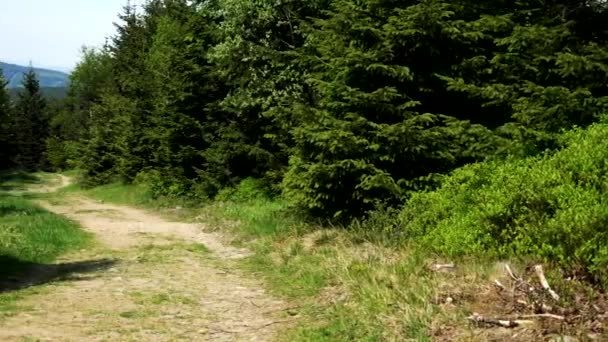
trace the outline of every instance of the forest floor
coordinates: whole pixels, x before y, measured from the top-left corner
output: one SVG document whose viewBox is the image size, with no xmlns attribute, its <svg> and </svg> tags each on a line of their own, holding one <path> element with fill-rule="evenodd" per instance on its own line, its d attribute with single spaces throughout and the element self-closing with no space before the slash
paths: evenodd
<svg viewBox="0 0 608 342">
<path fill-rule="evenodd" d="M 135 185 L 111 184 L 91 189 L 82 189 L 65 176 L 53 174 L 37 174 L 24 178 L 32 181 L 1 184 L 0 191 L 77 222 L 94 237 L 95 242 L 63 255 L 51 264 L 39 263 L 29 265 L 27 272 L 0 280 L 0 341 L 414 341 L 571 341 L 608 340 L 604 326 L 608 319 L 608 298 L 604 293 L 548 264 L 546 270 L 551 286 L 563 297 L 556 301 L 540 284 L 533 260 L 484 260 L 472 258 L 446 260 L 411 245 L 396 247 L 366 238 L 365 232 L 317 226 L 302 220 L 280 201 L 256 196 L 247 186 L 227 197 L 189 207 L 173 202 L 147 198 L 145 189 Z M 36 211 L 26 220 L 23 212 L 0 205 L 0 231 L 11 233 L 10 225 L 3 225 L 3 210 L 12 210 L 11 219 L 40 224 Z M 35 236 L 28 243 L 44 248 L 43 238 Z M 13 242 L 27 244 L 15 237 Z"/>
<path fill-rule="evenodd" d="M 35 270 L 19 279 L 19 289 L 41 284 L 35 293 L 20 299 L 16 312 L 0 317 L 0 341 L 185 341 L 202 340 L 225 341 L 269 341 L 280 329 L 290 325 L 293 319 L 286 313 L 287 303 L 268 295 L 260 282 L 237 268 L 238 259 L 249 256 L 248 250 L 227 246 L 219 234 L 206 232 L 202 224 L 173 222 L 150 212 L 125 206 L 107 204 L 76 194 L 65 196 L 43 196 L 38 204 L 48 210 L 79 222 L 83 228 L 94 234 L 98 242 L 89 248 L 63 256 L 53 265 Z M 52 182 L 15 192 L 21 194 L 30 192 L 51 193 L 69 184 L 69 179 L 62 176 Z M 89 264 L 97 267 L 69 267 Z M 62 281 L 50 282 L 59 277 Z M 98 267 L 101 262 L 107 267 Z"/>
</svg>

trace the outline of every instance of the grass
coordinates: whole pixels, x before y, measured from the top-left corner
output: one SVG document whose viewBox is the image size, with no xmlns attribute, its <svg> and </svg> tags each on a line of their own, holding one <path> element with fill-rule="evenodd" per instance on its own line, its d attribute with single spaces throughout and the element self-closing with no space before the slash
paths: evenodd
<svg viewBox="0 0 608 342">
<path fill-rule="evenodd" d="M 437 280 L 426 266 L 427 256 L 406 249 L 396 250 L 369 242 L 361 235 L 341 229 L 323 229 L 306 221 L 285 202 L 261 194 L 247 181 L 239 188 L 221 193 L 217 201 L 205 204 L 200 208 L 183 209 L 178 212 L 182 219 L 202 221 L 216 229 L 229 230 L 238 238 L 236 242 L 253 250 L 255 255 L 242 261 L 242 269 L 263 276 L 271 292 L 297 304 L 292 313 L 304 317 L 296 327 L 284 336 L 284 340 L 311 341 L 336 341 L 353 340 L 370 341 L 397 339 L 429 340 L 429 330 L 438 316 L 453 317 L 453 313 L 443 313 L 430 302 L 436 292 Z M 144 188 L 128 185 L 112 184 L 82 192 L 99 200 L 122 204 L 157 207 L 158 203 L 148 202 Z M 166 207 L 174 208 L 179 204 L 165 202 Z"/>
<path fill-rule="evenodd" d="M 18 196 L 5 192 L 0 192 L 0 265 L 0 279 L 10 277 L 35 265 L 45 264 L 53 262 L 57 257 L 70 251 L 86 247 L 91 241 L 91 236 L 79 228 L 77 224 L 67 219 L 49 212 L 34 204 L 28 196 Z M 0 186 L 3 190 L 24 189 L 30 184 L 35 184 L 41 182 L 41 177 L 34 175 L 0 173 Z M 6 309 L 22 296 L 18 293 L 1 293 L 0 298 L 0 312 Z"/>
<path fill-rule="evenodd" d="M 90 236 L 79 228 L 78 224 L 59 216 L 51 213 L 33 204 L 26 199 L 0 194 L 0 257 L 3 261 L 3 267 L 0 271 L 0 275 L 5 275 L 18 269 L 23 265 L 31 263 L 45 263 L 52 262 L 57 257 L 69 251 L 86 246 L 90 240 Z"/>
<path fill-rule="evenodd" d="M 145 245 L 140 247 L 138 255 L 136 259 L 138 263 L 151 263 L 156 264 L 166 262 L 173 259 L 176 251 L 187 251 L 195 254 L 201 257 L 208 255 L 210 252 L 207 247 L 199 243 L 181 243 L 177 242 L 165 245 Z"/>
<path fill-rule="evenodd" d="M 149 202 L 149 201 L 144 189 L 135 185 L 125 185 L 116 183 L 93 188 L 85 191 L 86 194 L 101 201 L 129 205 L 141 205 Z M 76 190 L 79 190 L 76 185 Z"/>
</svg>

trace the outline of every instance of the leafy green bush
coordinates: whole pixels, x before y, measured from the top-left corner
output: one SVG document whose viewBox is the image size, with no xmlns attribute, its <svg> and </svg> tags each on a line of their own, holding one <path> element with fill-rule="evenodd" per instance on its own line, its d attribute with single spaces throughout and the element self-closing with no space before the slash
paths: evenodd
<svg viewBox="0 0 608 342">
<path fill-rule="evenodd" d="M 251 178 L 247 178 L 240 182 L 238 186 L 234 188 L 228 187 L 223 189 L 217 194 L 216 199 L 220 201 L 245 202 L 259 199 L 268 199 L 270 191 L 267 185 L 263 181 L 263 180 Z"/>
<path fill-rule="evenodd" d="M 443 180 L 442 187 L 436 191 L 414 194 L 399 214 L 397 222 L 388 230 L 401 238 L 413 239 L 437 252 L 451 256 L 470 255 L 487 255 L 495 257 L 520 256 L 538 257 L 567 267 L 580 265 L 604 285 L 608 285 L 608 146 L 608 124 L 596 124 L 587 129 L 577 129 L 563 135 L 564 149 L 552 155 L 525 159 L 513 159 L 474 164 L 459 169 Z"/>
<path fill-rule="evenodd" d="M 78 158 L 81 151 L 81 146 L 78 142 L 72 141 L 63 141 L 55 137 L 48 138 L 46 144 L 47 148 L 46 153 L 46 157 L 49 162 L 51 167 L 56 170 L 64 170 L 73 167 L 77 165 L 76 161 Z"/>
</svg>

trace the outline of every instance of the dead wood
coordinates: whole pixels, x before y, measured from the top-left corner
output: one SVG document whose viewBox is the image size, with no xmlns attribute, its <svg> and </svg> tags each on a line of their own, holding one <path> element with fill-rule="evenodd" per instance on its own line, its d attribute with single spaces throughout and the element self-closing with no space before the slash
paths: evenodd
<svg viewBox="0 0 608 342">
<path fill-rule="evenodd" d="M 466 318 L 468 320 L 480 324 L 485 324 L 503 327 L 506 328 L 513 328 L 517 327 L 521 325 L 531 324 L 535 323 L 533 321 L 525 320 L 509 320 L 493 318 L 489 317 L 485 317 L 476 313 Z"/>
<path fill-rule="evenodd" d="M 544 274 L 542 265 L 536 265 L 534 268 L 535 271 L 543 288 L 544 289 L 549 293 L 554 300 L 559 301 L 560 297 L 556 292 L 552 290 Z"/>
</svg>

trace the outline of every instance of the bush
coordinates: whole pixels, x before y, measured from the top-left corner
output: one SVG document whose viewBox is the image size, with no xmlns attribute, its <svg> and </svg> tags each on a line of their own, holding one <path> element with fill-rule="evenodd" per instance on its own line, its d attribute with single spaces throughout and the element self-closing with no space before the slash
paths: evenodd
<svg viewBox="0 0 608 342">
<path fill-rule="evenodd" d="M 236 188 L 228 187 L 220 190 L 215 199 L 221 201 L 246 202 L 258 199 L 269 199 L 271 191 L 269 187 L 265 184 L 263 180 L 251 178 L 246 178 L 238 184 Z"/>
<path fill-rule="evenodd" d="M 46 157 L 49 162 L 51 167 L 56 170 L 63 170 L 75 167 L 78 165 L 76 161 L 81 153 L 81 147 L 78 142 L 70 141 L 63 141 L 55 137 L 51 137 L 46 141 L 47 148 L 46 153 Z"/>
<path fill-rule="evenodd" d="M 482 255 L 495 257 L 524 256 L 540 258 L 568 267 L 580 265 L 604 285 L 608 285 L 608 152 L 608 124 L 597 124 L 587 129 L 577 129 L 563 135 L 564 149 L 552 155 L 525 159 L 513 159 L 473 164 L 459 169 L 443 179 L 441 188 L 435 191 L 414 194 L 400 213 L 392 231 L 401 238 L 412 239 L 435 251 L 449 256 Z"/>
</svg>

